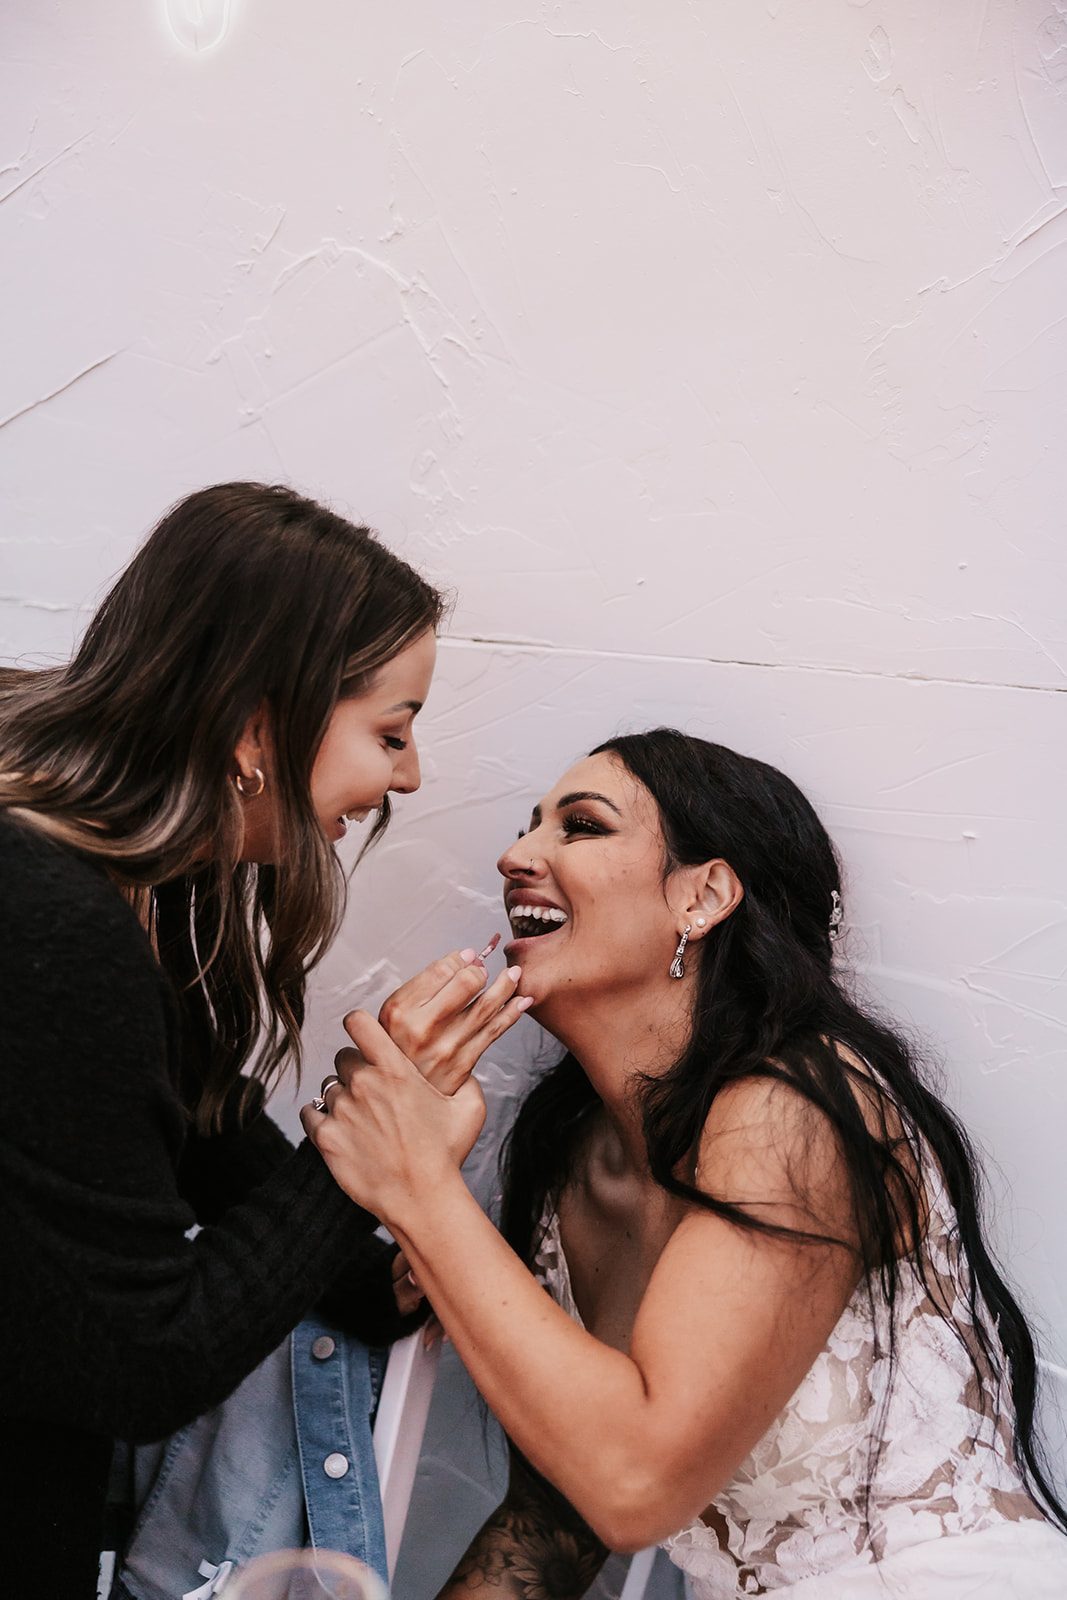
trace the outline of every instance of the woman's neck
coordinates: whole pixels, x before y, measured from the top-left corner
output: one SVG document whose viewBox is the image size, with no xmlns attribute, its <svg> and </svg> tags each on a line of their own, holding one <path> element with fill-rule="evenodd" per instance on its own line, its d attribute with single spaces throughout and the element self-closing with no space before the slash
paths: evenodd
<svg viewBox="0 0 1067 1600">
<path fill-rule="evenodd" d="M 639 1089 L 645 1079 L 663 1074 L 677 1061 L 688 1040 L 691 1023 L 690 982 L 683 980 L 664 993 L 613 996 L 609 1005 L 566 1005 L 569 1015 L 545 1017 L 544 1024 L 576 1058 L 599 1097 L 627 1162 L 636 1173 L 648 1171 Z"/>
</svg>

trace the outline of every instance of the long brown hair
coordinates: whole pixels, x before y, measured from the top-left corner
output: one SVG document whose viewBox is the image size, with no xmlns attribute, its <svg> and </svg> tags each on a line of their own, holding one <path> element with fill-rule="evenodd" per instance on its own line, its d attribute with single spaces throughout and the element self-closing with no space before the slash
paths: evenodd
<svg viewBox="0 0 1067 1600">
<path fill-rule="evenodd" d="M 370 533 L 286 487 L 231 482 L 197 491 L 168 511 L 103 601 L 71 662 L 60 668 L 0 673 L 0 810 L 58 842 L 103 862 L 151 920 L 161 961 L 182 997 L 190 1033 L 182 1095 L 202 1127 L 213 1126 L 243 1064 L 268 1085 L 289 1058 L 299 1062 L 306 976 L 333 939 L 344 907 L 345 877 L 310 802 L 313 761 L 338 699 L 366 692 L 375 671 L 442 619 L 443 597 Z M 235 746 L 248 720 L 262 704 L 268 708 L 274 760 L 272 795 L 279 832 L 276 865 L 241 863 L 241 802 L 233 784 Z M 389 819 L 386 800 L 370 837 L 377 838 Z"/>
</svg>

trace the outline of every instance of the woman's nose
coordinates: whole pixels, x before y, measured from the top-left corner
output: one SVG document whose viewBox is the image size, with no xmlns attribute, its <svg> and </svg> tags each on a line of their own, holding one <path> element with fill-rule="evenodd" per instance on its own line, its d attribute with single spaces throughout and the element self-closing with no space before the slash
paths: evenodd
<svg viewBox="0 0 1067 1600">
<path fill-rule="evenodd" d="M 421 784 L 421 768 L 416 745 L 414 739 L 409 739 L 407 748 L 400 756 L 393 769 L 393 777 L 389 786 L 391 791 L 404 794 L 416 792 Z"/>
<path fill-rule="evenodd" d="M 532 848 L 529 843 L 529 835 L 524 835 L 503 852 L 497 863 L 497 870 L 503 877 L 508 878 L 530 873 L 536 870 Z"/>
</svg>

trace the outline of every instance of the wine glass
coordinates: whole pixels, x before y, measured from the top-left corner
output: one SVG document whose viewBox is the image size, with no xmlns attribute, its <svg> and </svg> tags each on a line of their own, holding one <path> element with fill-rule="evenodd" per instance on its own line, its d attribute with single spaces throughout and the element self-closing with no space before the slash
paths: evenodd
<svg viewBox="0 0 1067 1600">
<path fill-rule="evenodd" d="M 380 1578 L 366 1565 L 352 1556 L 327 1549 L 295 1549 L 275 1552 L 258 1557 L 235 1573 L 225 1586 L 225 1600 L 387 1600 L 387 1591 Z"/>
</svg>

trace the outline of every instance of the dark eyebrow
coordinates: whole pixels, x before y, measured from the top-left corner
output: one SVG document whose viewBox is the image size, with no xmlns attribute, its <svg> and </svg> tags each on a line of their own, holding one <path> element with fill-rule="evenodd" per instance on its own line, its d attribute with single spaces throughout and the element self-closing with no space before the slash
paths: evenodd
<svg viewBox="0 0 1067 1600">
<path fill-rule="evenodd" d="M 612 801 L 602 794 L 590 791 L 576 791 L 563 796 L 557 803 L 557 809 L 562 809 L 572 804 L 591 801 L 601 803 L 605 805 L 621 818 L 622 814 L 620 810 Z"/>
<path fill-rule="evenodd" d="M 618 807 L 609 799 L 605 796 L 593 791 L 575 791 L 564 796 L 557 802 L 556 809 L 560 810 L 572 804 L 591 801 L 602 803 L 622 818 L 622 814 Z M 541 824 L 543 813 L 539 803 L 533 807 L 531 814 L 531 827 L 536 827 Z"/>
<path fill-rule="evenodd" d="M 391 707 L 381 714 L 386 715 L 390 715 L 402 711 L 410 711 L 416 715 L 422 708 L 423 703 L 413 700 L 406 700 Z"/>
</svg>

